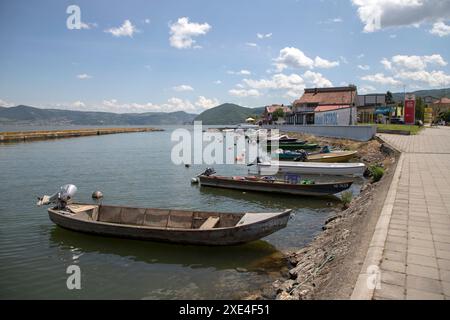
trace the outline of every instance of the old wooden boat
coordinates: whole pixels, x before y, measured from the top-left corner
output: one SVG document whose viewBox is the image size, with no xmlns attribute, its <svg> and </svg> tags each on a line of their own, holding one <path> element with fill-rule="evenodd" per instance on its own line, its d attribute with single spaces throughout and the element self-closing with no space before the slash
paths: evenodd
<svg viewBox="0 0 450 320">
<path fill-rule="evenodd" d="M 317 175 L 347 176 L 359 176 L 363 175 L 366 168 L 365 164 L 361 163 L 333 163 L 311 162 L 274 161 L 273 161 L 271 162 L 257 163 L 258 173 L 263 175 L 268 174 L 273 174 L 275 171 L 277 174 L 286 173 L 293 173 Z"/>
<path fill-rule="evenodd" d="M 237 245 L 258 240 L 286 227 L 290 216 L 291 210 L 275 213 L 232 213 L 204 212 L 162 209 L 138 208 L 102 205 L 76 204 L 70 204 L 63 209 L 53 208 L 48 210 L 49 217 L 56 225 L 70 230 L 98 235 L 185 244 L 214 246 Z"/>
<path fill-rule="evenodd" d="M 273 158 L 278 158 L 278 160 L 293 161 L 318 162 L 327 162 L 332 163 L 341 162 L 345 162 L 349 160 L 357 154 L 357 151 L 336 151 L 328 153 L 323 153 L 309 154 L 303 151 L 294 151 L 278 150 L 274 153 Z"/>
<path fill-rule="evenodd" d="M 308 154 L 307 159 L 306 161 L 315 162 L 326 162 L 331 163 L 342 162 L 346 162 L 353 158 L 358 152 L 356 151 L 332 151 L 334 152 L 324 153 L 312 154 Z"/>
<path fill-rule="evenodd" d="M 279 148 L 283 150 L 311 150 L 319 148 L 319 145 L 314 143 L 305 143 L 301 141 L 300 143 L 283 143 L 279 144 Z M 268 149 L 273 149 L 273 145 L 269 144 L 267 146 Z"/>
<path fill-rule="evenodd" d="M 201 186 L 251 191 L 277 193 L 281 193 L 293 195 L 310 196 L 326 196 L 336 194 L 348 189 L 352 186 L 353 181 L 348 181 L 332 183 L 302 184 L 292 180 L 289 182 L 277 180 L 272 177 L 268 179 L 256 177 L 232 177 L 214 176 L 200 175 L 198 178 Z"/>
</svg>

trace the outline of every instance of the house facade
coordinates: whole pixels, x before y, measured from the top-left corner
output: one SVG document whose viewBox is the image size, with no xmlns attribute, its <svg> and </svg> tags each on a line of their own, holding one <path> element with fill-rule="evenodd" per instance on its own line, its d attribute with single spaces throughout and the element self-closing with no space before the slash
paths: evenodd
<svg viewBox="0 0 450 320">
<path fill-rule="evenodd" d="M 282 105 L 273 105 L 269 106 L 266 106 L 263 115 L 263 123 L 266 124 L 273 124 L 274 122 L 279 123 L 283 123 L 285 122 L 285 118 L 289 116 L 292 112 L 292 111 L 289 107 Z M 275 120 L 274 113 L 278 110 L 282 109 L 285 115 L 285 117 L 284 118 L 276 119 Z"/>
<path fill-rule="evenodd" d="M 357 88 L 354 86 L 347 87 L 317 88 L 305 89 L 303 96 L 299 99 L 294 101 L 292 113 L 286 120 L 287 124 L 300 125 L 349 125 L 356 124 L 357 119 L 356 110 Z"/>
</svg>

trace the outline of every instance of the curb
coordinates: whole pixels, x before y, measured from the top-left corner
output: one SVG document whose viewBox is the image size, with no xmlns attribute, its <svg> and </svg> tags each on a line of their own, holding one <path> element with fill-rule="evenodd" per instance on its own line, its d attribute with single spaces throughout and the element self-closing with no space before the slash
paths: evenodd
<svg viewBox="0 0 450 320">
<path fill-rule="evenodd" d="M 375 281 L 381 281 L 380 276 L 380 269 L 384 248 L 388 233 L 388 230 L 391 218 L 399 181 L 404 159 L 404 154 L 401 152 L 392 181 L 376 226 L 362 267 L 350 299 L 353 300 L 372 300 L 375 292 Z M 397 150 L 397 149 L 388 144 L 392 149 Z M 376 137 L 385 143 L 381 138 Z"/>
</svg>

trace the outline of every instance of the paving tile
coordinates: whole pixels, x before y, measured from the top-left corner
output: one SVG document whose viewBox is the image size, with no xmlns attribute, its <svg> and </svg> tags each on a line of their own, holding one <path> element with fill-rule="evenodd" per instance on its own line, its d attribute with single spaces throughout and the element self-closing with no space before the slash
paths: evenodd
<svg viewBox="0 0 450 320">
<path fill-rule="evenodd" d="M 438 280 L 440 279 L 438 269 L 436 268 L 425 266 L 412 264 L 408 264 L 406 268 L 406 274 L 409 275 L 413 275 L 415 276 L 428 278 Z"/>
<path fill-rule="evenodd" d="M 434 242 L 431 240 L 410 239 L 408 239 L 408 240 L 408 245 L 411 246 L 427 248 L 434 249 Z"/>
<path fill-rule="evenodd" d="M 406 278 L 406 284 L 407 290 L 410 289 L 414 289 L 422 291 L 424 291 L 437 294 L 443 294 L 443 289 L 441 283 L 441 281 L 433 279 L 422 277 L 414 276 L 409 274 Z"/>
<path fill-rule="evenodd" d="M 443 288 L 443 292 L 445 296 L 450 297 L 450 282 L 444 281 L 441 282 Z"/>
<path fill-rule="evenodd" d="M 403 286 L 399 286 L 385 283 L 381 283 L 381 289 L 379 289 L 375 290 L 375 298 L 401 300 L 405 299 L 405 289 Z"/>
<path fill-rule="evenodd" d="M 433 257 L 426 256 L 414 254 L 408 254 L 407 259 L 407 264 L 414 264 L 418 265 L 431 267 L 436 268 L 438 268 L 437 258 Z"/>
<path fill-rule="evenodd" d="M 436 251 L 436 256 L 439 258 L 450 260 L 450 253 L 449 251 L 437 250 Z"/>
<path fill-rule="evenodd" d="M 401 252 L 399 251 L 393 251 L 385 249 L 383 253 L 383 260 L 395 261 L 400 262 L 404 264 L 406 264 L 406 251 Z"/>
<path fill-rule="evenodd" d="M 406 299 L 411 300 L 444 300 L 444 296 L 445 295 L 432 293 L 420 290 L 412 289 L 407 289 L 406 292 Z"/>
<path fill-rule="evenodd" d="M 389 229 L 388 232 L 388 236 L 393 236 L 402 237 L 406 238 L 407 236 L 407 232 L 404 230 Z"/>
<path fill-rule="evenodd" d="M 408 246 L 407 251 L 408 255 L 411 254 L 415 254 L 427 256 L 431 257 L 435 257 L 436 255 L 434 251 L 428 248 L 418 247 L 412 246 Z"/>
<path fill-rule="evenodd" d="M 397 261 L 393 261 L 384 259 L 381 264 L 381 269 L 384 271 L 392 271 L 401 273 L 405 273 L 406 269 L 406 265 L 402 262 Z"/>
<path fill-rule="evenodd" d="M 406 274 L 397 272 L 389 271 L 382 271 L 381 274 L 381 280 L 383 283 L 400 286 L 405 286 Z"/>
<path fill-rule="evenodd" d="M 450 260 L 444 259 L 442 259 L 438 258 L 437 260 L 438 266 L 441 271 L 444 270 L 446 270 L 450 272 Z"/>
<path fill-rule="evenodd" d="M 407 240 L 406 236 L 402 237 L 396 236 L 388 235 L 387 240 L 385 241 L 390 242 L 401 244 L 402 244 L 406 245 L 408 242 L 408 238 Z"/>
</svg>

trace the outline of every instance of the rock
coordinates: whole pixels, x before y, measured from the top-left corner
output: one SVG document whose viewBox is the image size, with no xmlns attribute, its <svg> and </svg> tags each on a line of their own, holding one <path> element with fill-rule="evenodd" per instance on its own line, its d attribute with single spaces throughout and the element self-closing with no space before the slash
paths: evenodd
<svg viewBox="0 0 450 320">
<path fill-rule="evenodd" d="M 282 293 L 281 291 L 281 293 L 277 295 L 276 300 L 293 300 L 293 297 L 288 293 L 283 291 Z"/>
</svg>

